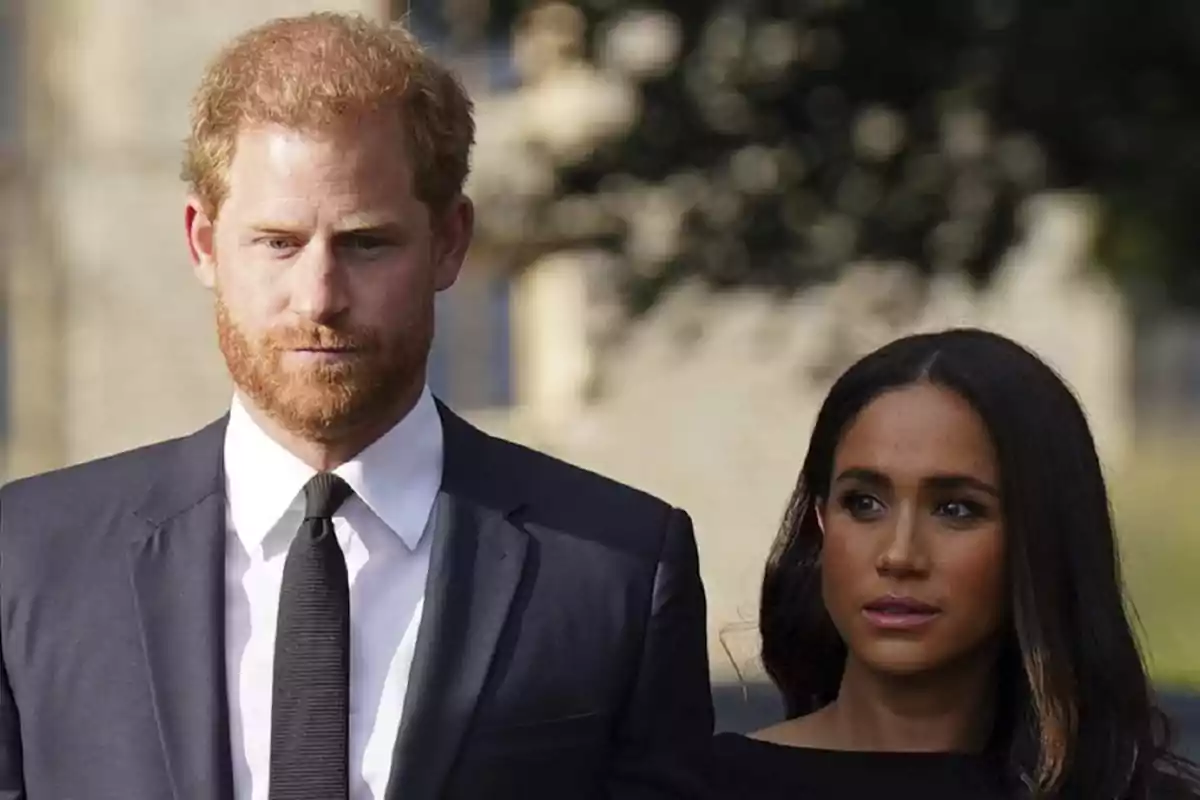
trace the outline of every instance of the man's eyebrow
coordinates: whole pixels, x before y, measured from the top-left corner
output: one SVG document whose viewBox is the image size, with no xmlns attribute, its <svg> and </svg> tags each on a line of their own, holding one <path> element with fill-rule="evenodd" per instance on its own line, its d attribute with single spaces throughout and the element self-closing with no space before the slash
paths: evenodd
<svg viewBox="0 0 1200 800">
<path fill-rule="evenodd" d="M 383 236 L 387 235 L 396 236 L 403 234 L 406 229 L 400 222 L 363 222 L 344 226 L 335 230 L 332 235 L 336 237 L 370 235 Z M 304 233 L 306 226 L 301 224 L 267 220 L 249 225 L 250 230 L 256 233 L 274 235 L 296 235 Z"/>
<path fill-rule="evenodd" d="M 250 225 L 250 230 L 260 233 L 275 234 L 284 234 L 293 235 L 299 233 L 303 226 L 296 224 L 290 224 L 279 221 L 264 221 Z"/>
<path fill-rule="evenodd" d="M 362 221 L 336 228 L 334 236 L 375 235 L 397 235 L 404 232 L 405 228 L 401 223 L 394 221 L 382 221 L 376 222 Z"/>
</svg>

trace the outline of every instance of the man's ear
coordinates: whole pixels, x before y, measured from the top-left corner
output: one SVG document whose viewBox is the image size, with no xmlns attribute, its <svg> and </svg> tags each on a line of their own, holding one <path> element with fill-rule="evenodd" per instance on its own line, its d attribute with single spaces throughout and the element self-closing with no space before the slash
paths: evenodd
<svg viewBox="0 0 1200 800">
<path fill-rule="evenodd" d="M 464 195 L 460 195 L 446 210 L 432 220 L 434 236 L 435 284 L 436 291 L 442 291 L 451 287 L 456 282 L 466 258 L 472 240 L 475 216 L 472 202 Z"/>
<path fill-rule="evenodd" d="M 188 200 L 185 212 L 185 224 L 188 247 L 195 275 L 202 285 L 211 290 L 216 286 L 215 220 L 211 218 L 198 198 L 191 196 Z"/>
</svg>

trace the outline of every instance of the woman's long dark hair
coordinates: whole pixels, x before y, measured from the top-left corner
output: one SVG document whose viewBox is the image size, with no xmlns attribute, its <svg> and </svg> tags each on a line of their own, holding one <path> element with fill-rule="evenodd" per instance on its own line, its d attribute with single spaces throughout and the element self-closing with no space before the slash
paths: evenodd
<svg viewBox="0 0 1200 800">
<path fill-rule="evenodd" d="M 836 698 L 847 651 L 823 604 L 820 583 L 821 536 L 815 506 L 828 495 L 836 446 L 850 423 L 866 405 L 885 391 L 925 381 L 955 392 L 973 405 L 993 438 L 1001 478 L 1012 619 L 1002 650 L 994 747 L 1015 787 L 1026 787 L 1031 797 L 1100 800 L 1156 800 L 1161 797 L 1200 797 L 1200 780 L 1193 765 L 1172 753 L 1169 726 L 1156 701 L 1127 616 L 1107 491 L 1092 436 L 1078 401 L 1053 370 L 1026 349 L 1001 336 L 979 330 L 963 329 L 906 337 L 873 352 L 852 366 L 834 385 L 820 410 L 796 487 L 768 562 L 761 594 L 760 626 L 764 666 L 784 697 L 789 718 L 812 712 Z"/>
</svg>

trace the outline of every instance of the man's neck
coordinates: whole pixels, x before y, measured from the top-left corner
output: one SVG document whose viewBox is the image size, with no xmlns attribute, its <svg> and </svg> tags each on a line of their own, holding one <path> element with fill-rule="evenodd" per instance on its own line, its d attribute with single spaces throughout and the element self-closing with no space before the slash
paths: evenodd
<svg viewBox="0 0 1200 800">
<path fill-rule="evenodd" d="M 319 472 L 331 471 L 352 460 L 403 420 L 415 406 L 424 390 L 424 383 L 420 382 L 411 390 L 405 392 L 387 411 L 352 425 L 348 425 L 318 439 L 289 430 L 243 395 L 238 395 L 248 414 L 263 431 L 281 446 L 301 461 Z"/>
</svg>

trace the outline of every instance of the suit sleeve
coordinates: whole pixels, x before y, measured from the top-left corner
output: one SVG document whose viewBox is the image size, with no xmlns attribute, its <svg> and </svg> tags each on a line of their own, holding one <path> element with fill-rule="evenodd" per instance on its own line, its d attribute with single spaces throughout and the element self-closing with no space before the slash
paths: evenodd
<svg viewBox="0 0 1200 800">
<path fill-rule="evenodd" d="M 706 601 L 700 576 L 697 550 L 691 519 L 682 510 L 671 511 L 657 568 L 642 653 L 635 685 L 618 734 L 615 765 L 609 785 L 609 800 L 688 800 L 705 796 L 704 769 L 714 728 L 706 634 Z"/>
<path fill-rule="evenodd" d="M 4 596 L 3 585 L 0 583 L 0 800 L 24 800 L 23 757 L 18 713 L 9 680 L 7 661 L 4 651 L 5 632 L 3 628 L 3 621 L 7 616 L 3 611 Z M 4 573 L 3 564 L 3 548 L 5 523 L 2 502 L 0 500 L 0 581 Z"/>
</svg>

